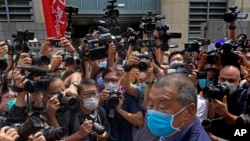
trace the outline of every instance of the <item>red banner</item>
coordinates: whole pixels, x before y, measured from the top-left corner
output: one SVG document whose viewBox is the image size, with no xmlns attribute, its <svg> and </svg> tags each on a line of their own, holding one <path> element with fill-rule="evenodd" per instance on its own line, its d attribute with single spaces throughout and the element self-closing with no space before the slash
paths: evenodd
<svg viewBox="0 0 250 141">
<path fill-rule="evenodd" d="M 47 37 L 55 37 L 59 39 L 59 38 L 64 37 L 64 34 L 67 23 L 66 14 L 64 9 L 65 9 L 66 4 L 66 0 L 42 0 L 44 14 L 46 29 L 47 33 Z"/>
</svg>

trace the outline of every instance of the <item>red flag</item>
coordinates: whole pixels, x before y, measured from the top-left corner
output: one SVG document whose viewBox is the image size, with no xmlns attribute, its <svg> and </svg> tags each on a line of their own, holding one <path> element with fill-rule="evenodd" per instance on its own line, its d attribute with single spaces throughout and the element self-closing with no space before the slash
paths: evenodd
<svg viewBox="0 0 250 141">
<path fill-rule="evenodd" d="M 44 15 L 46 27 L 47 35 L 47 37 L 55 37 L 59 39 L 59 38 L 64 37 L 64 34 L 67 23 L 66 18 L 65 8 L 66 4 L 66 0 L 42 0 L 43 6 Z"/>
</svg>

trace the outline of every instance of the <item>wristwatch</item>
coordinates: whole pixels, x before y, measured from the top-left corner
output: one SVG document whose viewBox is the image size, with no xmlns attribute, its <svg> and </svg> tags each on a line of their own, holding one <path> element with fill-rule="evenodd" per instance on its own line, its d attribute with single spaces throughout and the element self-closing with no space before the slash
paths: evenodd
<svg viewBox="0 0 250 141">
<path fill-rule="evenodd" d="M 79 86 L 79 85 L 78 81 L 72 81 L 72 83 L 70 84 L 73 84 L 77 89 Z"/>
<path fill-rule="evenodd" d="M 130 65 L 125 64 L 124 63 L 123 68 L 125 72 L 130 72 L 132 68 L 133 67 L 128 66 Z"/>
</svg>

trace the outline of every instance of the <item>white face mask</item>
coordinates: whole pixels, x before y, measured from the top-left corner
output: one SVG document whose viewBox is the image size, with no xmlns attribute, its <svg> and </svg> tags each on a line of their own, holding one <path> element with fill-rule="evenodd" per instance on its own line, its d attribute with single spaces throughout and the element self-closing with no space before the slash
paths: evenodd
<svg viewBox="0 0 250 141">
<path fill-rule="evenodd" d="M 233 83 L 227 82 L 221 82 L 227 85 L 229 89 L 230 89 L 229 94 L 232 94 L 237 91 L 237 87 L 239 86 Z M 220 82 L 219 81 L 219 83 L 220 83 Z"/>
<path fill-rule="evenodd" d="M 92 98 L 87 98 L 83 100 L 83 106 L 87 109 L 91 111 L 98 107 L 98 98 L 96 98 L 90 97 Z"/>
<path fill-rule="evenodd" d="M 105 89 L 108 90 L 118 90 L 119 86 L 119 84 L 118 83 L 114 83 L 111 82 L 103 84 L 105 85 Z"/>
</svg>

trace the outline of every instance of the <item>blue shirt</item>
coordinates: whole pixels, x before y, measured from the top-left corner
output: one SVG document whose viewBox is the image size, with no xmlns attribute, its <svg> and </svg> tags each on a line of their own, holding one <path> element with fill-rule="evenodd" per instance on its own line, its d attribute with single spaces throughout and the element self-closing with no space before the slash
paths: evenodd
<svg viewBox="0 0 250 141">
<path fill-rule="evenodd" d="M 103 105 L 107 113 L 108 118 L 109 122 L 110 133 L 109 135 L 111 139 L 118 141 L 133 141 L 132 136 L 132 131 L 133 125 L 129 122 L 122 116 L 117 112 L 114 110 L 115 108 L 111 106 L 107 101 L 104 105 Z M 130 113 L 135 113 L 140 112 L 140 109 L 137 100 L 132 96 L 126 93 L 123 93 L 124 99 L 123 106 L 122 104 L 122 109 Z M 113 118 L 110 117 L 110 110 L 111 110 L 113 109 L 115 113 Z"/>
</svg>

